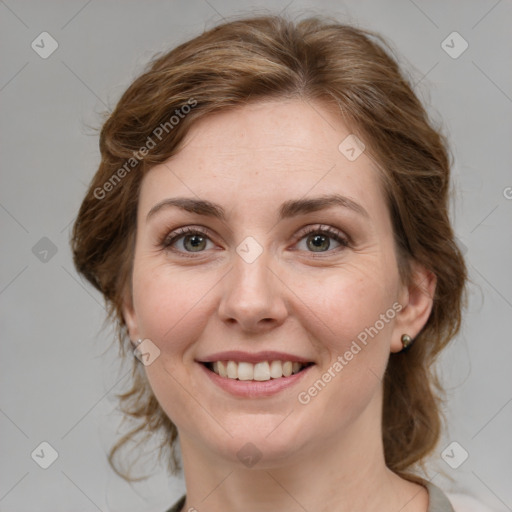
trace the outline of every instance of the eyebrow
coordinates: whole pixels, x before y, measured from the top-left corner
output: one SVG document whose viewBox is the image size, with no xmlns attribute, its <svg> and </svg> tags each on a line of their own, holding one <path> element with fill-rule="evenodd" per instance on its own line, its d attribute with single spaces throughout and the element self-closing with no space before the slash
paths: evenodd
<svg viewBox="0 0 512 512">
<path fill-rule="evenodd" d="M 351 210 L 360 215 L 369 218 L 368 212 L 358 203 L 347 197 L 337 194 L 333 194 L 309 199 L 290 200 L 283 203 L 280 209 L 280 219 L 288 218 L 303 214 L 311 213 L 336 206 L 345 208 Z"/>
<path fill-rule="evenodd" d="M 364 217 L 369 218 L 368 212 L 358 203 L 347 197 L 338 194 L 334 194 L 306 199 L 288 200 L 281 205 L 279 212 L 279 220 L 319 211 L 336 206 L 348 209 Z M 211 217 L 224 221 L 226 218 L 225 210 L 219 205 L 206 200 L 191 198 L 178 197 L 166 199 L 153 206 L 146 216 L 147 221 L 159 211 L 171 207 L 176 207 L 189 212 Z"/>
<path fill-rule="evenodd" d="M 146 220 L 147 221 L 159 211 L 171 207 L 177 207 L 183 210 L 201 215 L 217 218 L 221 220 L 225 220 L 225 213 L 222 207 L 209 201 L 192 198 L 170 198 L 162 201 L 153 206 L 147 215 Z"/>
</svg>

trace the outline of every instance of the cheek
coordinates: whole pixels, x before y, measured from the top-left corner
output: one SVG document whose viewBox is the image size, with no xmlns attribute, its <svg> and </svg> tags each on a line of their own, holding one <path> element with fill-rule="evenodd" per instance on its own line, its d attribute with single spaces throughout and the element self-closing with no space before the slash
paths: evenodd
<svg viewBox="0 0 512 512">
<path fill-rule="evenodd" d="M 378 399 L 382 380 L 390 353 L 390 340 L 396 313 L 395 295 L 389 291 L 394 289 L 391 280 L 383 287 L 383 276 L 372 275 L 354 271 L 330 276 L 309 289 L 309 295 L 304 307 L 304 318 L 312 319 L 304 325 L 318 345 L 318 351 L 323 353 L 320 370 L 304 383 L 297 398 L 304 407 L 303 413 L 311 417 L 323 418 L 324 434 L 336 436 L 340 429 L 355 421 L 371 402 Z"/>
<path fill-rule="evenodd" d="M 211 273 L 200 273 L 192 270 L 182 269 L 178 272 L 173 271 L 165 264 L 149 266 L 141 264 L 134 269 L 133 287 L 134 305 L 141 335 L 152 340 L 159 348 L 163 355 L 172 355 L 183 354 L 191 340 L 196 339 L 204 328 L 210 313 L 206 313 L 211 309 L 209 292 L 214 288 L 216 281 Z"/>
<path fill-rule="evenodd" d="M 172 272 L 167 265 L 134 267 L 133 286 L 134 305 L 141 337 L 150 339 L 160 350 L 160 354 L 151 365 L 145 367 L 146 374 L 151 387 L 158 401 L 171 420 L 181 427 L 193 428 L 194 421 L 204 421 L 200 409 L 190 397 L 194 393 L 189 371 L 193 363 L 192 348 L 203 332 L 208 321 L 212 314 L 211 291 L 217 280 L 205 273 L 189 272 L 183 269 L 178 272 Z"/>
<path fill-rule="evenodd" d="M 381 339 L 388 338 L 393 325 L 393 320 L 396 315 L 393 305 L 397 295 L 395 274 L 390 268 L 386 271 L 377 264 L 371 266 L 346 268 L 327 274 L 323 278 L 304 282 L 301 292 L 304 298 L 304 318 L 310 318 L 310 330 L 317 333 L 318 338 L 323 339 L 325 346 L 332 354 L 346 351 L 353 341 L 358 339 L 363 342 L 369 329 L 372 333 L 371 339 Z M 371 329 L 376 326 L 378 333 Z M 311 313 L 307 314 L 308 309 Z"/>
</svg>

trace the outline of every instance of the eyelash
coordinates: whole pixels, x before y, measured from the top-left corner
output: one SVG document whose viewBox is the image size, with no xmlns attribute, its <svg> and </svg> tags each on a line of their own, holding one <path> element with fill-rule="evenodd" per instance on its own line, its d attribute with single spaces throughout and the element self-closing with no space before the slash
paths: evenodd
<svg viewBox="0 0 512 512">
<path fill-rule="evenodd" d="M 349 239 L 341 234 L 338 230 L 329 226 L 318 225 L 313 227 L 307 227 L 302 230 L 296 235 L 294 244 L 296 244 L 304 238 L 311 234 L 318 234 L 325 235 L 339 243 L 340 247 L 334 249 L 330 249 L 326 251 L 307 251 L 314 257 L 323 257 L 322 254 L 332 254 L 349 246 Z M 166 236 L 161 242 L 161 247 L 165 250 L 170 250 L 186 257 L 196 257 L 193 252 L 181 251 L 172 248 L 173 244 L 180 239 L 188 235 L 201 235 L 206 237 L 211 241 L 208 230 L 198 227 L 185 227 L 178 229 Z M 197 251 L 200 253 L 206 251 Z"/>
<path fill-rule="evenodd" d="M 208 238 L 210 238 L 208 233 L 205 229 L 197 227 L 185 227 L 177 229 L 173 232 L 166 236 L 164 238 L 161 243 L 163 249 L 172 249 L 172 245 L 178 240 L 183 237 L 187 235 L 202 235 Z M 174 251 L 183 254 L 185 254 L 181 251 Z"/>
<path fill-rule="evenodd" d="M 311 234 L 316 234 L 325 235 L 341 245 L 339 247 L 325 251 L 306 251 L 314 257 L 322 258 L 339 252 L 349 246 L 349 241 L 347 237 L 343 235 L 340 231 L 330 226 L 322 225 L 315 226 L 309 226 L 303 229 L 296 235 L 294 244 L 296 244 Z"/>
</svg>

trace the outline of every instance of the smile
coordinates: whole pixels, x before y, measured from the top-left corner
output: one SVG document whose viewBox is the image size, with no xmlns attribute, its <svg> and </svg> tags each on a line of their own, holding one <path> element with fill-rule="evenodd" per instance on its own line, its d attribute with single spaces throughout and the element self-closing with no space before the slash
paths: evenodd
<svg viewBox="0 0 512 512">
<path fill-rule="evenodd" d="M 300 372 L 313 363 L 303 363 L 297 362 L 276 360 L 270 361 L 263 361 L 255 363 L 229 360 L 230 361 L 219 361 L 204 363 L 208 369 L 223 378 L 242 381 L 267 381 L 291 376 Z"/>
</svg>

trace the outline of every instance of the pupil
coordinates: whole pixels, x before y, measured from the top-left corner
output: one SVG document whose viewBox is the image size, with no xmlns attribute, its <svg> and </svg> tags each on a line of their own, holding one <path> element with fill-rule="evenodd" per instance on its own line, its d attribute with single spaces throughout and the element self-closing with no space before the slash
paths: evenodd
<svg viewBox="0 0 512 512">
<path fill-rule="evenodd" d="M 330 244 L 327 236 L 323 235 L 315 234 L 317 235 L 311 235 L 308 240 L 311 249 L 316 252 L 322 251 L 328 249 Z"/>
<path fill-rule="evenodd" d="M 203 236 L 197 235 L 189 235 L 186 240 L 185 245 L 187 248 L 193 251 L 196 251 L 204 248 L 205 242 L 205 240 Z M 187 244 L 188 241 L 188 246 Z"/>
</svg>

